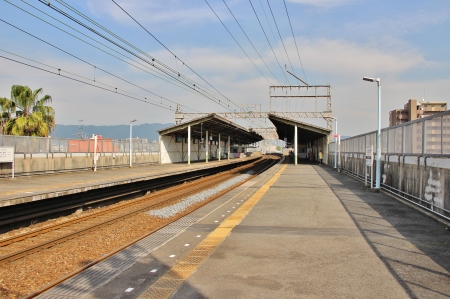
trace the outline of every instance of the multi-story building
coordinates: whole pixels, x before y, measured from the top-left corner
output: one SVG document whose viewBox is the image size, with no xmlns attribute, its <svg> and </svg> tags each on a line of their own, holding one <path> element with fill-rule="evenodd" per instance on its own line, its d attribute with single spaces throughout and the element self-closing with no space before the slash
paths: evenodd
<svg viewBox="0 0 450 299">
<path fill-rule="evenodd" d="M 407 104 L 404 105 L 404 109 L 399 109 L 393 110 L 389 112 L 389 126 L 393 126 L 414 120 L 419 118 L 423 118 L 432 115 L 436 113 L 447 111 L 447 102 L 432 102 L 418 101 L 415 99 L 410 99 Z"/>
</svg>

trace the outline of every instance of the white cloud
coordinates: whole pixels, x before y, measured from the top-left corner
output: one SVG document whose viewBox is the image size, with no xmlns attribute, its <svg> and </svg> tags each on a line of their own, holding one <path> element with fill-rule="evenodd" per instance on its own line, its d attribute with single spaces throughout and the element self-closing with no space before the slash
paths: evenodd
<svg viewBox="0 0 450 299">
<path fill-rule="evenodd" d="M 382 47 L 374 47 L 361 45 L 343 40 L 311 39 L 300 39 L 297 40 L 303 64 L 309 71 L 333 75 L 338 77 L 347 76 L 363 75 L 372 76 L 379 74 L 386 74 L 401 73 L 413 68 L 427 63 L 422 55 L 414 49 L 404 49 L 400 48 L 394 49 L 385 49 Z M 285 42 L 289 47 L 289 55 L 296 58 L 297 55 L 292 37 Z M 300 67 L 300 63 L 295 59 L 297 67 Z"/>
</svg>

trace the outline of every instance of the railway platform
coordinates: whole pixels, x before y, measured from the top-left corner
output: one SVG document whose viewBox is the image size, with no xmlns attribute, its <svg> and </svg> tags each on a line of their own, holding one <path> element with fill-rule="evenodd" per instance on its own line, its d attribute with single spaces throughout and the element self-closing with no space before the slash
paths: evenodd
<svg viewBox="0 0 450 299">
<path fill-rule="evenodd" d="M 13 178 L 0 179 L 0 207 L 9 206 L 48 199 L 66 195 L 79 193 L 88 191 L 98 189 L 144 181 L 185 173 L 237 163 L 259 158 L 256 156 L 219 161 L 215 160 L 207 162 L 196 162 L 189 165 L 185 163 L 165 164 L 153 164 L 145 166 L 141 166 L 103 169 L 96 171 L 85 171 L 28 176 Z"/>
<path fill-rule="evenodd" d="M 42 294 L 37 298 L 141 298 L 373 298 L 450 298 L 450 233 L 441 223 L 382 193 L 368 192 L 359 182 L 326 166 L 302 164 L 296 166 L 283 162 L 214 201 L 115 255 Z"/>
</svg>

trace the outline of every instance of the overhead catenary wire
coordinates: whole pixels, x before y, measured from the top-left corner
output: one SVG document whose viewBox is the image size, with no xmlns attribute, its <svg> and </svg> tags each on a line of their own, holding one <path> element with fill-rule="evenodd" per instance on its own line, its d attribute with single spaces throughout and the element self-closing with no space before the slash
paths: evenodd
<svg viewBox="0 0 450 299">
<path fill-rule="evenodd" d="M 66 70 L 37 61 L 17 54 L 1 49 L 0 50 L 1 51 L 10 54 L 10 55 L 18 57 L 35 63 L 58 71 L 58 75 L 62 72 L 69 74 L 76 77 L 90 81 L 92 81 L 92 79 L 87 77 L 70 72 Z M 123 91 L 121 92 L 132 95 L 137 97 L 141 97 L 141 96 L 114 86 L 104 83 L 101 82 L 94 78 L 95 79 L 93 81 L 97 84 L 112 88 L 115 90 Z M 170 107 L 167 109 L 172 109 L 172 106 L 152 99 L 147 99 L 147 97 L 144 97 L 145 100 L 150 101 L 156 104 L 160 107 L 163 107 L 159 105 L 165 105 L 164 109 L 165 108 Z M 180 104 L 174 103 L 178 106 Z"/>
<path fill-rule="evenodd" d="M 20 64 L 45 72 L 53 74 L 62 77 L 81 83 L 94 87 L 113 93 L 130 98 L 143 102 L 169 110 L 175 110 L 153 103 L 149 102 L 145 100 L 131 96 L 115 91 L 117 90 L 112 90 L 87 82 L 80 80 L 51 71 L 38 67 L 16 60 L 3 56 L 0 55 L 0 59 L 1 58 Z"/>
<path fill-rule="evenodd" d="M 83 18 L 101 29 L 117 39 L 122 42 L 141 53 L 143 55 L 148 57 L 155 63 L 157 63 L 178 77 L 181 77 L 196 86 L 196 87 L 201 86 L 205 89 L 209 88 L 205 87 L 182 74 L 180 74 L 174 69 L 165 64 L 154 57 L 143 51 L 127 41 L 108 29 L 79 11 L 62 0 L 55 0 L 59 3 L 65 7 Z M 87 29 L 97 34 L 100 33 L 94 30 L 94 29 L 89 27 L 81 22 L 60 9 L 52 5 L 48 5 L 53 9 L 59 12 L 73 20 L 83 26 Z M 42 3 L 46 3 L 42 0 L 38 0 Z M 225 99 L 227 98 L 222 95 Z M 220 92 L 217 93 L 220 94 Z"/>
<path fill-rule="evenodd" d="M 181 62 L 194 73 L 205 82 L 215 90 L 223 96 L 230 102 L 234 104 L 235 106 L 239 108 L 239 104 L 235 103 L 228 98 L 224 95 L 207 81 L 194 70 L 190 67 L 183 61 L 180 59 L 167 47 L 158 39 L 151 33 L 139 22 L 132 16 L 114 0 L 110 0 L 134 21 L 151 36 L 169 52 L 177 59 Z M 62 0 L 55 0 L 61 3 Z M 246 54 L 249 59 L 251 60 L 249 56 Z M 241 46 L 241 49 L 245 52 L 242 48 Z M 252 63 L 256 66 L 253 62 L 252 60 Z M 263 75 L 265 78 L 264 74 Z"/>
<path fill-rule="evenodd" d="M 251 0 L 249 0 L 249 1 L 260 26 L 266 38 L 267 42 L 268 42 L 274 56 L 279 66 L 282 73 L 284 74 L 283 68 L 282 68 L 280 63 L 276 55 L 275 54 L 274 50 L 270 42 L 259 18 L 253 5 Z"/>
<path fill-rule="evenodd" d="M 286 2 L 287 1 L 283 0 L 286 12 L 290 26 L 292 34 L 296 48 L 298 56 L 300 62 L 304 77 L 306 82 L 308 82 L 304 69 L 301 58 L 299 52 L 295 37 L 292 26 L 289 15 L 287 7 Z"/>
<path fill-rule="evenodd" d="M 240 28 L 246 37 L 248 41 L 249 41 L 253 48 L 265 65 L 274 78 L 281 84 L 276 78 L 275 74 L 272 71 L 262 57 L 259 52 L 254 45 L 242 27 L 233 13 L 225 1 L 226 0 L 223 0 L 223 1 L 230 13 L 233 17 Z"/>
<path fill-rule="evenodd" d="M 118 79 L 134 86 L 142 89 L 153 94 L 162 98 L 162 97 L 137 85 L 112 73 L 101 68 L 96 66 L 93 64 L 81 58 L 62 49 L 38 37 L 18 27 L 7 22 L 2 19 L 0 19 L 1 22 L 5 23 L 10 26 L 44 43 L 63 52 L 64 53 L 74 58 L 100 70 Z"/>
<path fill-rule="evenodd" d="M 26 10 L 22 8 L 15 5 L 7 0 L 4 0 L 8 3 L 12 5 L 26 13 L 55 28 L 95 48 L 115 58 L 132 66 L 149 74 L 167 82 L 185 90 L 190 92 L 197 93 L 189 89 L 188 89 L 183 86 L 179 85 L 174 82 L 166 80 L 166 79 L 154 74 L 147 71 L 133 64 L 128 61 L 114 55 L 105 50 L 98 47 L 74 35 L 55 25 L 48 22 Z M 61 21 L 49 15 L 28 3 L 28 2 L 21 0 L 23 2 L 34 8 L 39 11 L 45 14 L 51 18 L 72 29 L 79 33 L 109 49 L 126 58 L 154 72 L 154 71 L 145 65 L 136 60 L 121 53 L 86 35 L 82 33 Z M 141 87 L 136 86 L 148 92 L 165 100 L 181 106 L 185 108 L 190 110 L 197 111 L 197 110 L 181 104 L 175 102 Z"/>
<path fill-rule="evenodd" d="M 199 94 L 215 102 L 225 108 L 231 110 L 227 104 L 208 92 L 201 88 L 195 83 L 192 84 L 184 81 L 178 77 L 178 72 L 168 67 L 167 66 L 168 70 L 165 70 L 166 66 L 161 62 L 157 61 L 157 60 L 141 50 L 122 39 L 113 33 L 109 31 L 105 28 L 104 30 L 138 51 L 151 59 L 150 61 L 142 57 L 130 50 L 102 34 L 96 30 L 56 7 L 51 4 L 48 4 L 44 1 L 38 0 L 63 15 L 82 26 L 92 32 L 98 35 L 113 44 L 125 51 L 155 68 L 174 79 L 183 85 L 195 91 Z M 156 60 L 159 64 L 164 67 L 160 67 L 154 63 Z"/>
<path fill-rule="evenodd" d="M 194 70 L 184 62 L 180 59 L 168 48 L 158 39 L 151 33 L 140 23 L 133 17 L 115 1 L 114 0 L 110 0 L 117 6 L 133 20 L 143 29 L 151 36 L 168 51 L 173 55 L 174 55 L 176 59 L 177 59 L 181 62 L 195 74 L 206 83 L 223 96 L 228 99 L 226 96 L 225 96 L 207 81 Z"/>
<path fill-rule="evenodd" d="M 207 0 L 205 0 L 205 1 L 215 15 L 227 31 L 239 47 L 244 53 L 247 57 L 258 70 L 262 76 L 264 76 L 269 83 L 269 84 L 273 85 L 270 81 L 262 72 L 257 66 L 247 53 L 242 47 L 236 39 L 223 22 L 211 6 L 208 2 Z"/>
<path fill-rule="evenodd" d="M 263 4 L 262 0 L 258 0 L 260 4 L 261 8 L 263 12 L 269 28 L 276 45 L 276 48 L 279 52 L 280 56 L 283 61 L 283 65 L 286 65 L 286 62 L 280 47 L 277 39 L 275 35 L 270 22 Z"/>
<path fill-rule="evenodd" d="M 269 2 L 269 0 L 267 0 L 267 3 L 269 8 L 274 22 L 277 30 L 286 55 L 292 70 L 294 70 L 293 71 L 295 75 L 295 72 L 289 57 L 287 50 L 285 46 L 281 35 L 275 18 Z"/>
</svg>

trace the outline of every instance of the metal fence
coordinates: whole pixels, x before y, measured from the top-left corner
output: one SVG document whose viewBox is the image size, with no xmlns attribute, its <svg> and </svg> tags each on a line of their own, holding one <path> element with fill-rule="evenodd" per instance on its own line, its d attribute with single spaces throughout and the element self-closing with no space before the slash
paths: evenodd
<svg viewBox="0 0 450 299">
<path fill-rule="evenodd" d="M 419 119 L 403 124 L 382 129 L 381 132 L 381 153 L 387 155 L 431 156 L 450 155 L 450 110 L 445 112 L 439 113 L 425 118 Z M 377 142 L 377 131 L 375 131 L 346 139 L 341 141 L 339 153 L 365 153 L 366 147 L 373 145 L 375 153 Z M 335 141 L 330 144 L 329 152 L 334 154 L 335 148 Z"/>
<path fill-rule="evenodd" d="M 96 149 L 94 139 L 70 139 L 39 137 L 4 135 L 0 135 L 0 146 L 15 146 L 15 153 L 24 154 L 35 154 L 39 153 L 43 154 L 54 153 L 93 153 L 95 151 L 99 153 L 129 153 L 130 149 L 130 144 L 129 140 L 123 141 L 108 139 L 98 139 Z M 132 140 L 132 151 L 135 153 L 159 153 L 160 149 L 159 143 L 145 143 L 138 140 Z"/>
</svg>

